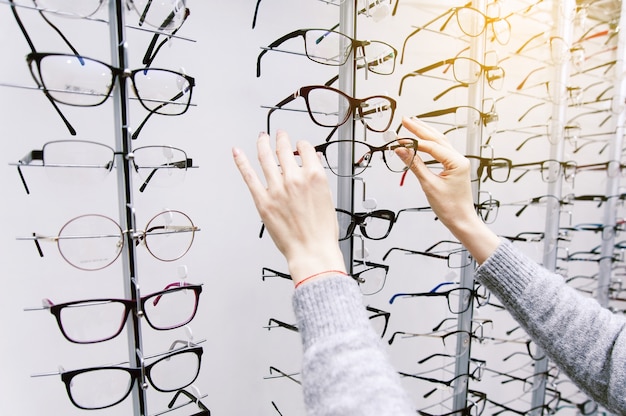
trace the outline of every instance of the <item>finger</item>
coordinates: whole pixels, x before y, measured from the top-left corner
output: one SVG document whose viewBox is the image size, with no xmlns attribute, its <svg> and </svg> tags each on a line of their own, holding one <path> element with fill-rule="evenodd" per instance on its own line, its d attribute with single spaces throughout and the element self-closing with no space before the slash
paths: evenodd
<svg viewBox="0 0 626 416">
<path fill-rule="evenodd" d="M 276 134 L 276 153 L 278 160 L 280 166 L 283 173 L 293 172 L 293 169 L 299 168 L 298 167 L 291 144 L 287 133 L 283 131 L 279 130 Z"/>
<path fill-rule="evenodd" d="M 301 140 L 296 143 L 297 150 L 300 157 L 302 161 L 302 166 L 305 167 L 317 169 L 323 169 L 320 159 L 314 146 L 307 141 Z"/>
<path fill-rule="evenodd" d="M 419 119 L 415 118 L 411 118 L 403 117 L 402 122 L 403 126 L 420 138 L 424 141 L 429 141 L 438 143 L 444 145 L 450 146 L 450 145 L 445 135 L 433 127 Z"/>
<path fill-rule="evenodd" d="M 258 138 L 257 143 L 257 153 L 259 162 L 269 188 L 274 187 L 282 181 L 280 168 L 277 163 L 269 142 L 270 140 L 269 136 L 265 133 L 261 133 Z"/>
<path fill-rule="evenodd" d="M 258 207 L 260 202 L 265 196 L 267 192 L 263 184 L 252 167 L 246 155 L 239 148 L 233 148 L 232 152 L 235 163 L 241 175 L 251 194 L 256 206 Z"/>
</svg>

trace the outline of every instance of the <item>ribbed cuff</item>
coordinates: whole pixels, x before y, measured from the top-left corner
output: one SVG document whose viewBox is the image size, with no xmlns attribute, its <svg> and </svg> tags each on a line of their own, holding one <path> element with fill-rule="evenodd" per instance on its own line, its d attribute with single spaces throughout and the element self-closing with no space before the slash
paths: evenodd
<svg viewBox="0 0 626 416">
<path fill-rule="evenodd" d="M 318 339 L 328 337 L 333 335 L 369 325 L 358 284 L 349 276 L 341 275 L 333 275 L 312 281 L 295 289 L 292 303 L 305 350 Z"/>
<path fill-rule="evenodd" d="M 533 278 L 537 276 L 539 265 L 533 260 L 529 258 L 516 248 L 506 239 L 501 239 L 501 243 L 493 254 L 477 269 L 476 276 L 477 280 L 482 283 L 495 295 L 503 302 L 507 304 L 513 302 L 522 294 Z"/>
</svg>

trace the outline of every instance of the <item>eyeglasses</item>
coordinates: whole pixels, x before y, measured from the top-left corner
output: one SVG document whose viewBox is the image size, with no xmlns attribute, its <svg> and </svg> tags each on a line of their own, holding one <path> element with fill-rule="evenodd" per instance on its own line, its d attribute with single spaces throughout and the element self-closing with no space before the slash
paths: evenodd
<svg viewBox="0 0 626 416">
<path fill-rule="evenodd" d="M 471 181 L 481 181 L 485 182 L 488 179 L 498 183 L 503 183 L 508 181 L 513 164 L 511 160 L 506 158 L 488 158 L 471 155 L 464 156 L 471 161 L 470 162 L 478 161 L 478 166 L 472 169 L 470 177 Z M 434 169 L 441 169 L 441 163 L 435 160 L 425 162 L 426 165 Z"/>
<path fill-rule="evenodd" d="M 506 44 L 510 41 L 511 26 L 506 17 L 499 17 L 499 6 L 496 2 L 492 3 L 488 5 L 488 14 L 492 16 L 498 15 L 498 17 L 491 17 L 471 7 L 471 1 L 462 7 L 453 7 L 410 33 L 404 40 L 401 56 L 401 64 L 403 61 L 406 45 L 409 39 L 441 18 L 448 16 L 438 32 L 443 32 L 450 21 L 454 18 L 462 32 L 466 35 L 472 37 L 477 37 L 484 33 L 487 27 L 490 26 L 493 34 L 493 39 L 502 45 Z"/>
<path fill-rule="evenodd" d="M 358 175 L 362 173 L 368 168 L 375 153 L 380 152 L 381 156 L 385 165 L 391 172 L 400 173 L 405 172 L 408 168 L 406 163 L 394 152 L 398 149 L 402 148 L 410 150 L 414 159 L 418 146 L 418 140 L 410 138 L 400 138 L 391 141 L 381 146 L 373 146 L 365 142 L 353 140 L 338 140 L 323 143 L 315 146 L 315 150 L 323 155 L 324 167 L 329 169 L 334 174 L 341 177 L 350 177 Z M 351 172 L 345 172 L 341 170 L 340 157 L 340 150 L 350 148 L 353 160 Z"/>
<path fill-rule="evenodd" d="M 146 68 L 127 71 L 121 68 L 116 68 L 103 62 L 86 57 L 68 54 L 35 52 L 27 55 L 26 59 L 33 79 L 43 91 L 67 125 L 71 127 L 55 103 L 81 107 L 98 106 L 105 102 L 112 92 L 117 77 L 128 77 L 131 81 L 139 103 L 150 112 L 133 134 L 133 138 L 137 137 L 138 133 L 151 115 L 156 114 L 172 116 L 184 114 L 189 109 L 195 79 L 182 73 L 165 69 Z"/>
<path fill-rule="evenodd" d="M 74 343 L 85 344 L 103 342 L 114 338 L 120 334 L 131 311 L 140 316 L 145 317 L 148 324 L 155 330 L 168 330 L 180 327 L 190 322 L 196 314 L 200 294 L 203 286 L 177 282 L 167 285 L 165 289 L 137 299 L 115 299 L 103 298 L 84 300 L 55 304 L 48 299 L 43 299 L 43 307 L 49 311 L 55 317 L 60 330 L 67 340 Z"/>
<path fill-rule="evenodd" d="M 32 150 L 19 160 L 16 166 L 27 194 L 31 193 L 21 170 L 23 166 L 43 167 L 50 178 L 61 183 L 91 184 L 105 177 L 113 168 L 115 155 L 120 154 L 110 147 L 96 142 L 75 140 L 61 140 L 45 143 L 40 150 Z M 180 182 L 184 179 L 187 169 L 193 167 L 193 163 L 183 150 L 169 146 L 153 145 L 135 148 L 131 153 L 126 156 L 131 162 L 134 169 L 144 181 L 139 189 L 142 193 L 150 182 L 158 186 L 171 186 Z M 42 164 L 33 164 L 40 161 Z"/>
<path fill-rule="evenodd" d="M 406 254 L 415 254 L 438 259 L 446 260 L 447 266 L 450 268 L 463 268 L 468 266 L 472 263 L 472 259 L 467 255 L 467 251 L 463 248 L 448 250 L 446 254 L 437 254 L 442 252 L 440 251 L 436 251 L 435 248 L 446 243 L 452 243 L 449 241 L 444 240 L 436 243 L 424 251 L 419 251 L 395 247 L 393 247 L 386 252 L 382 259 L 385 261 L 388 256 L 394 251 L 400 251 Z"/>
<path fill-rule="evenodd" d="M 452 73 L 455 80 L 460 83 L 466 85 L 473 84 L 479 81 L 482 74 L 484 74 L 489 85 L 494 89 L 498 89 L 502 88 L 504 77 L 504 71 L 502 67 L 498 66 L 484 65 L 475 60 L 470 58 L 457 56 L 453 58 L 440 61 L 408 73 L 401 78 L 398 94 L 401 95 L 403 83 L 407 78 L 419 75 L 424 75 L 428 72 L 443 66 L 448 66 L 444 71 L 446 73 L 450 66 L 452 67 Z"/>
<path fill-rule="evenodd" d="M 364 237 L 373 240 L 380 240 L 386 238 L 391 230 L 395 219 L 395 212 L 388 210 L 376 210 L 368 212 L 356 213 L 352 213 L 342 209 L 336 208 L 338 224 L 339 224 L 339 241 L 350 238 L 353 234 L 357 226 Z"/>
<path fill-rule="evenodd" d="M 184 212 L 173 210 L 168 210 L 155 215 L 146 225 L 145 230 L 122 230 L 121 226 L 111 218 L 97 214 L 85 214 L 72 219 L 61 228 L 57 236 L 44 236 L 33 233 L 33 237 L 22 237 L 18 240 L 34 240 L 39 254 L 43 258 L 43 252 L 39 244 L 40 240 L 55 242 L 60 253 L 64 260 L 72 266 L 82 270 L 93 271 L 102 269 L 112 264 L 120 256 L 124 243 L 124 234 L 130 234 L 136 245 L 144 243 L 149 253 L 158 260 L 168 262 L 174 261 L 185 255 L 192 245 L 195 233 L 200 230 Z"/>
<path fill-rule="evenodd" d="M 478 298 L 478 293 L 476 289 L 459 287 L 442 292 L 403 293 L 396 293 L 390 298 L 389 303 L 392 304 L 396 299 L 400 297 L 404 298 L 409 297 L 444 297 L 446 298 L 449 311 L 454 314 L 460 314 L 466 312 L 470 307 L 472 298 Z"/>
<path fill-rule="evenodd" d="M 143 58 L 142 63 L 149 67 L 161 48 L 177 33 L 190 14 L 190 10 L 186 6 L 186 0 L 163 1 L 143 0 L 127 0 L 126 5 L 128 10 L 134 9 L 139 17 L 138 26 L 143 29 L 145 25 L 151 26 L 156 30 Z M 62 39 L 75 55 L 80 55 L 76 49 L 69 40 L 54 23 L 47 18 L 46 14 L 51 13 L 59 16 L 90 19 L 100 10 L 105 2 L 104 0 L 89 0 L 76 4 L 61 0 L 32 0 L 44 21 L 60 35 Z M 160 35 L 166 36 L 159 44 Z M 28 38 L 27 33 L 23 34 Z"/>
<path fill-rule="evenodd" d="M 133 10 L 139 17 L 138 26 L 146 24 L 156 29 L 171 31 L 180 27 L 185 20 L 186 0 L 159 0 L 155 1 L 151 0 L 126 0 L 126 5 L 128 10 Z M 33 0 L 34 3 L 45 11 L 73 17 L 88 18 L 94 15 L 99 11 L 106 0 L 89 0 L 73 1 L 69 2 L 65 0 Z"/>
<path fill-rule="evenodd" d="M 541 174 L 542 182 L 551 183 L 555 182 L 562 177 L 569 182 L 573 182 L 577 168 L 576 162 L 572 161 L 560 161 L 551 159 L 548 160 L 511 165 L 511 169 L 521 169 L 524 171 L 512 181 L 517 182 L 531 170 L 539 170 Z"/>
<path fill-rule="evenodd" d="M 276 49 L 285 42 L 291 39 L 302 37 L 304 44 L 304 55 L 311 60 L 321 64 L 333 66 L 341 66 L 346 63 L 350 55 L 354 50 L 355 56 L 359 51 L 361 55 L 354 58 L 363 61 L 366 69 L 374 73 L 382 75 L 388 75 L 394 73 L 397 50 L 392 46 L 382 41 L 357 40 L 335 30 L 321 29 L 300 29 L 287 34 L 276 40 L 262 50 L 257 59 L 257 77 L 261 76 L 261 58 L 269 51 L 275 51 L 296 54 L 300 53 Z"/>
<path fill-rule="evenodd" d="M 62 371 L 61 376 L 71 402 L 78 408 L 88 410 L 102 409 L 114 406 L 123 401 L 131 392 L 135 381 L 142 384 L 149 382 L 158 392 L 173 392 L 191 385 L 196 379 L 200 370 L 203 349 L 199 346 L 193 346 L 176 351 L 167 355 L 148 365 L 143 366 L 143 359 L 141 359 L 141 366 L 131 368 L 120 366 L 112 366 L 94 367 L 70 371 Z"/>
<path fill-rule="evenodd" d="M 185 396 L 193 402 L 190 403 L 196 403 L 201 410 L 189 416 L 211 416 L 210 410 L 200 401 L 200 398 L 190 393 L 184 389 L 179 389 L 175 394 L 171 401 L 168 404 L 168 409 L 174 410 L 173 407 L 176 401 L 181 394 Z M 177 407 L 181 407 L 185 404 Z"/>
<path fill-rule="evenodd" d="M 370 131 L 383 132 L 389 128 L 395 112 L 396 102 L 393 98 L 382 95 L 376 95 L 360 99 L 351 97 L 340 90 L 324 85 L 304 86 L 269 109 L 267 117 L 267 132 L 271 131 L 270 126 L 270 117 L 274 111 L 280 109 L 300 96 L 305 100 L 306 110 L 314 123 L 323 127 L 337 127 L 345 123 L 353 113 L 357 114 L 359 119 Z M 304 110 L 291 110 L 295 112 Z"/>
</svg>

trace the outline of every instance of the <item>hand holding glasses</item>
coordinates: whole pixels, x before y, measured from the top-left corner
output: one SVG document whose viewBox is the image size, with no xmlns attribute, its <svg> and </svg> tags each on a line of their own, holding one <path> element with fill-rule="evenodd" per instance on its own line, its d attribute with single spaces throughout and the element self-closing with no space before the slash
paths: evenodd
<svg viewBox="0 0 626 416">
<path fill-rule="evenodd" d="M 85 183 L 90 184 L 103 178 L 113 169 L 115 156 L 121 154 L 110 147 L 106 145 L 90 141 L 68 140 L 46 142 L 40 150 L 32 150 L 19 160 L 16 166 L 27 194 L 31 194 L 21 169 L 25 166 L 35 166 L 45 168 L 50 178 L 64 183 Z M 153 145 L 135 148 L 131 153 L 124 156 L 131 161 L 133 170 L 144 180 L 138 191 L 143 192 L 150 182 L 158 186 L 169 186 L 179 183 L 184 179 L 187 169 L 194 167 L 192 161 L 183 150 L 169 146 Z M 39 165 L 33 162 L 41 162 Z"/>
<path fill-rule="evenodd" d="M 382 159 L 386 167 L 393 172 L 402 173 L 408 170 L 407 166 L 394 151 L 401 148 L 408 149 L 412 154 L 412 159 L 415 158 L 418 147 L 418 140 L 411 138 L 400 138 L 391 141 L 381 146 L 373 146 L 365 142 L 352 140 L 341 140 L 326 142 L 315 146 L 315 150 L 323 155 L 324 167 L 330 169 L 333 174 L 342 177 L 350 177 L 358 175 L 364 172 L 368 167 L 375 153 L 379 152 Z M 346 147 L 351 148 L 353 157 L 352 168 L 347 173 L 340 168 L 340 153 L 341 149 Z"/>
<path fill-rule="evenodd" d="M 192 245 L 196 231 L 200 230 L 184 212 L 172 210 L 168 210 L 155 215 L 147 224 L 144 230 L 122 230 L 121 226 L 111 218 L 97 214 L 85 214 L 72 219 L 61 228 L 57 236 L 43 236 L 33 233 L 33 237 L 21 237 L 17 240 L 33 240 L 40 256 L 44 256 L 38 241 L 42 240 L 55 242 L 63 259 L 72 266 L 84 271 L 93 271 L 102 269 L 110 265 L 120 256 L 125 240 L 125 234 L 129 234 L 136 245 L 144 243 L 149 253 L 158 260 L 169 262 L 174 261 L 185 255 Z"/>
</svg>

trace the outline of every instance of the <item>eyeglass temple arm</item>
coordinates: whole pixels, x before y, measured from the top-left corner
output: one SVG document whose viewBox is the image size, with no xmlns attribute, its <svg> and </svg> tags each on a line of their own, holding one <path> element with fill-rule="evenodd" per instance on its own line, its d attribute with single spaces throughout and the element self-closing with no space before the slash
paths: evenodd
<svg viewBox="0 0 626 416">
<path fill-rule="evenodd" d="M 286 41 L 293 38 L 300 36 L 304 38 L 306 30 L 304 29 L 299 29 L 285 35 L 277 39 L 271 43 L 266 47 L 262 49 L 257 58 L 256 71 L 256 77 L 260 77 L 261 73 L 261 59 L 268 51 L 273 49 L 277 47 Z"/>
<path fill-rule="evenodd" d="M 159 110 L 164 107 L 174 102 L 189 92 L 191 92 L 193 87 L 195 86 L 195 79 L 191 77 L 187 77 L 186 80 L 189 81 L 189 86 L 185 90 L 180 92 L 171 98 L 170 98 L 168 102 L 164 102 L 155 108 L 149 111 L 148 115 L 144 119 L 133 133 L 131 137 L 134 141 L 138 136 L 141 131 L 151 116 L 155 114 Z"/>
<path fill-rule="evenodd" d="M 422 68 L 415 70 L 404 75 L 401 79 L 399 87 L 398 95 L 401 95 L 403 84 L 405 80 L 410 77 L 416 76 L 437 68 L 444 65 L 449 64 L 454 62 L 454 59 L 445 59 L 447 60 L 440 61 Z"/>
<path fill-rule="evenodd" d="M 170 33 L 166 35 L 163 35 L 167 37 L 157 46 L 156 45 L 158 40 L 161 35 L 160 33 L 155 33 L 143 57 L 142 62 L 147 67 L 149 67 L 162 47 L 176 34 L 182 25 L 186 20 L 190 14 L 190 8 L 185 8 L 184 16 L 181 25 Z M 173 19 L 176 16 L 173 10 L 164 21 L 159 29 L 163 30 Z"/>
<path fill-rule="evenodd" d="M 402 64 L 404 59 L 404 55 L 406 47 L 407 41 L 413 36 L 423 29 L 427 27 L 448 14 L 454 11 L 453 7 L 445 12 L 426 23 L 423 26 L 419 27 L 408 35 L 405 39 L 403 43 L 400 63 Z M 471 1 L 466 3 L 464 7 L 468 7 L 471 6 Z M 396 6 L 397 8 L 397 3 Z"/>
<path fill-rule="evenodd" d="M 261 1 L 262 0 L 257 0 L 254 12 L 252 23 L 252 29 L 254 29 L 256 25 L 257 15 L 258 15 L 258 11 Z"/>
<path fill-rule="evenodd" d="M 193 166 L 192 159 L 190 158 L 185 159 L 187 160 L 170 163 L 163 164 L 160 166 L 167 167 L 172 167 L 181 169 L 185 169 Z M 144 192 L 145 189 L 152 178 L 158 171 L 161 167 L 156 167 L 158 168 L 154 168 L 146 178 L 146 179 L 139 189 L 140 192 Z M 135 169 L 138 170 L 137 166 Z"/>
<path fill-rule="evenodd" d="M 30 164 L 33 160 L 39 160 L 43 162 L 43 150 L 33 150 L 26 155 L 18 161 L 18 163 L 16 167 L 22 183 L 24 187 L 27 194 L 30 194 L 27 184 L 20 166 L 22 165 L 26 165 Z"/>
<path fill-rule="evenodd" d="M 267 132 L 269 135 L 270 129 L 270 117 L 273 112 L 277 110 L 282 108 L 285 105 L 296 99 L 296 98 L 300 96 L 300 90 L 298 90 L 282 100 L 278 103 L 270 108 L 267 115 Z"/>
</svg>

